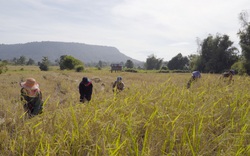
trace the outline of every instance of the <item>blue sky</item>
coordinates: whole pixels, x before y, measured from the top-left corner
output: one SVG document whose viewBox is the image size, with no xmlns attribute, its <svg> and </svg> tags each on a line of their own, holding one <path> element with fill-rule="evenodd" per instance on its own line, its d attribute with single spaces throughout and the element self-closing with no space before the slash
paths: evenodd
<svg viewBox="0 0 250 156">
<path fill-rule="evenodd" d="M 148 56 L 153 54 L 158 58 L 163 58 L 165 62 L 180 53 L 185 56 L 196 53 L 198 48 L 196 38 L 204 39 L 211 33 L 214 37 L 217 33 L 229 35 L 235 46 L 238 47 L 238 40 L 237 33 L 241 27 L 238 17 L 240 12 L 244 10 L 250 12 L 250 0 L 144 0 L 0 0 L 0 44 L 9 44 L 24 43 L 36 41 L 52 41 L 75 42 L 96 45 L 100 45 L 116 47 L 118 50 L 128 56 L 138 60 L 145 61 Z"/>
</svg>

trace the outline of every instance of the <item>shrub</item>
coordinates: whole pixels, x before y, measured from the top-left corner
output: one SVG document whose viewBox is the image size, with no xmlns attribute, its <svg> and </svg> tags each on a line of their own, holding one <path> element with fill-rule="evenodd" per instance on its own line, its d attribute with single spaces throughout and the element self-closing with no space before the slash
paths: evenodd
<svg viewBox="0 0 250 156">
<path fill-rule="evenodd" d="M 7 63 L 1 62 L 0 63 L 0 74 L 7 72 L 8 68 L 7 67 Z"/>
<path fill-rule="evenodd" d="M 127 69 L 123 71 L 128 72 L 130 72 L 137 73 L 138 71 L 134 69 Z"/>
<path fill-rule="evenodd" d="M 188 70 L 173 70 L 170 72 L 175 73 L 190 73 L 190 71 Z"/>
<path fill-rule="evenodd" d="M 76 65 L 76 69 L 75 67 L 76 72 L 80 72 L 84 71 L 84 69 L 83 65 L 78 65 L 77 67 Z"/>
<path fill-rule="evenodd" d="M 79 60 L 75 58 L 72 56 L 70 56 L 64 55 L 60 57 L 60 63 L 59 61 L 60 69 L 62 70 L 67 69 L 71 70 L 75 68 L 76 70 L 76 66 L 83 66 L 83 63 Z"/>
<path fill-rule="evenodd" d="M 48 71 L 49 69 L 47 64 L 41 63 L 39 67 L 41 71 Z"/>
<path fill-rule="evenodd" d="M 103 69 L 99 66 L 96 68 L 99 70 Z"/>
<path fill-rule="evenodd" d="M 168 70 L 160 70 L 159 73 L 170 73 L 170 71 Z"/>
<path fill-rule="evenodd" d="M 240 75 L 244 75 L 242 74 L 246 73 L 246 69 L 244 67 L 243 61 L 239 61 L 235 63 L 231 66 L 231 69 L 233 69 Z"/>
<path fill-rule="evenodd" d="M 41 71 L 48 71 L 49 69 L 49 62 L 48 57 L 43 57 L 42 61 L 43 62 L 39 63 L 39 67 Z"/>
<path fill-rule="evenodd" d="M 160 69 L 163 70 L 168 70 L 168 67 L 164 66 Z"/>
</svg>

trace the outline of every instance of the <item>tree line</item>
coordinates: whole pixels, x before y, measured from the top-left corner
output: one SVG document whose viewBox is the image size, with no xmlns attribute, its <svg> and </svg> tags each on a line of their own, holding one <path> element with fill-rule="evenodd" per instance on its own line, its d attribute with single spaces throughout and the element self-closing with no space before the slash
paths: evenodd
<svg viewBox="0 0 250 156">
<path fill-rule="evenodd" d="M 49 59 L 49 58 L 44 56 L 41 61 L 37 63 L 41 71 L 47 71 L 49 70 L 49 66 L 55 65 L 59 65 L 60 69 L 62 70 L 66 69 L 70 70 L 74 69 L 78 72 L 83 71 L 84 69 L 84 63 L 81 61 L 77 59 L 72 56 L 68 55 L 62 55 L 59 60 L 55 60 L 55 63 L 52 63 Z M 12 60 L 8 61 L 7 60 L 1 61 L 0 59 L 0 74 L 7 71 L 7 64 L 20 65 L 36 65 L 35 61 L 30 58 L 27 62 L 27 60 L 25 56 L 20 56 L 20 58 L 13 58 Z"/>
<path fill-rule="evenodd" d="M 219 33 L 214 36 L 210 34 L 206 38 L 202 40 L 198 39 L 197 40 L 198 47 L 197 54 L 193 54 L 188 56 L 184 56 L 180 53 L 167 62 L 163 62 L 163 59 L 156 58 L 156 56 L 152 55 L 147 58 L 146 63 L 146 69 L 160 69 L 160 67 L 171 70 L 198 70 L 202 72 L 209 73 L 220 73 L 226 70 L 232 69 L 236 70 L 240 74 L 246 73 L 250 76 L 250 23 L 248 19 L 248 12 L 244 11 L 239 14 L 239 19 L 241 23 L 241 28 L 237 34 L 240 40 L 239 43 L 241 49 L 241 53 L 237 48 L 233 46 L 233 42 L 230 40 L 229 36 L 225 34 L 223 35 L 219 34 Z"/>
</svg>

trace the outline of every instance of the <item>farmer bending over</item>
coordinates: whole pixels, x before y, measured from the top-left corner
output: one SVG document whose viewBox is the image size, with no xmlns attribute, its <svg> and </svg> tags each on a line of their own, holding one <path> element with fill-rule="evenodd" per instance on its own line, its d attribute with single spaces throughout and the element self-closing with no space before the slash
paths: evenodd
<svg viewBox="0 0 250 156">
<path fill-rule="evenodd" d="M 122 81 L 122 77 L 120 76 L 118 76 L 117 79 L 113 84 L 112 89 L 113 87 L 113 92 L 118 92 L 124 90 L 125 86 L 123 82 Z"/>
<path fill-rule="evenodd" d="M 86 77 L 83 77 L 82 80 L 79 85 L 80 101 L 80 102 L 84 103 L 85 101 L 89 101 L 91 100 L 93 85 L 91 81 Z"/>
<path fill-rule="evenodd" d="M 232 80 L 233 82 L 233 75 L 235 75 L 235 71 L 234 70 L 230 70 L 228 71 L 227 71 L 223 73 L 222 74 L 221 78 L 229 78 L 229 84 Z"/>
<path fill-rule="evenodd" d="M 39 87 L 39 85 L 34 78 L 27 78 L 25 82 L 21 82 L 20 84 L 21 88 L 21 101 L 25 102 L 25 105 L 24 103 L 23 107 L 25 111 L 28 115 L 29 117 L 33 117 L 34 116 L 42 113 L 43 105 L 42 97 L 42 93 Z"/>
<path fill-rule="evenodd" d="M 193 70 L 192 75 L 190 79 L 187 84 L 187 88 L 191 88 L 190 87 L 192 83 L 193 82 L 199 79 L 200 77 L 201 79 L 201 75 L 199 71 L 194 71 Z"/>
</svg>

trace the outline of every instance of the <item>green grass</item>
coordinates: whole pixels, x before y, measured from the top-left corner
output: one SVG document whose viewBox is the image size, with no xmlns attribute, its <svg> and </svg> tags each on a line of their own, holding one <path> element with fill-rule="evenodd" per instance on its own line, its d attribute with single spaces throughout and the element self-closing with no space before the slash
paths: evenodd
<svg viewBox="0 0 250 156">
<path fill-rule="evenodd" d="M 1 82 L 0 86 L 1 90 L 0 99 L 1 104 L 0 115 L 0 155 L 7 155 L 96 155 L 127 156 L 134 155 L 141 156 L 176 155 L 181 156 L 200 155 L 209 156 L 213 155 L 240 156 L 250 155 L 250 117 L 250 93 L 250 84 L 249 77 L 235 76 L 232 85 L 218 79 L 219 75 L 203 74 L 201 80 L 193 84 L 190 89 L 186 89 L 186 84 L 191 74 L 167 74 L 150 72 L 146 73 L 111 73 L 107 70 L 95 70 L 87 69 L 87 72 L 79 73 L 72 71 L 61 71 L 57 70 L 42 72 L 31 67 L 18 70 L 13 67 L 8 72 L 0 75 Z M 20 88 L 18 83 L 28 77 L 33 77 L 39 82 L 45 102 L 44 113 L 31 119 L 25 119 L 19 97 Z M 78 85 L 84 75 L 90 78 L 98 77 L 102 81 L 98 83 L 93 82 L 94 88 L 92 101 L 86 104 L 79 104 Z M 113 94 L 111 86 L 117 76 L 122 76 L 126 87 L 124 91 L 117 94 Z M 100 89 L 103 82 L 105 89 Z"/>
</svg>

